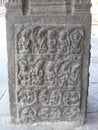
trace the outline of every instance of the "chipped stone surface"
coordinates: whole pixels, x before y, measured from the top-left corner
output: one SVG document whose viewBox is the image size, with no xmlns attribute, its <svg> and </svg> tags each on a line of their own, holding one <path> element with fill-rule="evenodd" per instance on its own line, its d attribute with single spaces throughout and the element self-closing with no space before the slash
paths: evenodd
<svg viewBox="0 0 98 130">
<path fill-rule="evenodd" d="M 7 13 L 6 17 L 7 23 L 7 34 L 8 56 L 9 84 L 10 105 L 12 122 L 17 123 L 24 123 L 49 122 L 65 122 L 79 125 L 85 122 L 86 107 L 88 84 L 88 72 L 89 62 L 90 42 L 91 20 L 90 8 L 91 6 L 90 0 L 77 0 L 73 2 L 72 0 L 68 1 L 62 0 L 60 2 L 56 0 L 51 1 L 49 0 L 40 0 L 36 1 L 34 0 L 25 1 L 11 0 L 6 5 Z"/>
</svg>

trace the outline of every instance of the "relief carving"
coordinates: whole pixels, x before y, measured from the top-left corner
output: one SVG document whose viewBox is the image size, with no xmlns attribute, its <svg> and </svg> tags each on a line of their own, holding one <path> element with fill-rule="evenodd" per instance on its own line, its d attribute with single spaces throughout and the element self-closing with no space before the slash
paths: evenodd
<svg viewBox="0 0 98 130">
<path fill-rule="evenodd" d="M 70 35 L 71 44 L 71 48 L 72 58 L 74 60 L 79 60 L 77 61 L 81 60 L 83 53 L 82 55 L 83 51 L 83 47 L 81 45 L 81 41 L 83 37 L 84 33 L 83 35 L 83 31 L 79 30 L 75 29 L 77 30 L 72 31 Z"/>
<path fill-rule="evenodd" d="M 27 85 L 31 84 L 30 83 L 30 79 L 31 81 L 30 76 L 30 75 L 28 71 L 27 64 L 26 65 L 25 61 L 19 61 L 19 65 L 18 63 L 19 67 L 19 71 L 18 78 L 18 83 L 24 86 Z"/>
<path fill-rule="evenodd" d="M 20 114 L 20 122 L 23 123 L 32 123 L 33 122 L 36 115 L 36 111 L 31 107 L 27 107 L 29 108 L 24 108 Z"/>
<path fill-rule="evenodd" d="M 62 113 L 62 117 L 66 119 L 67 121 L 70 120 L 79 120 L 80 110 L 78 107 L 68 107 L 65 109 L 63 109 L 61 113 Z"/>
<path fill-rule="evenodd" d="M 51 90 L 53 91 L 43 90 L 39 93 L 38 99 L 39 97 L 39 102 L 42 103 L 43 106 L 58 106 L 61 102 L 61 93 L 57 91 L 55 91 Z"/>
<path fill-rule="evenodd" d="M 56 50 L 57 43 L 56 34 L 57 34 L 56 30 L 55 30 L 51 29 L 53 30 L 48 30 L 48 39 L 47 43 L 48 49 L 48 53 L 56 53 L 57 49 Z"/>
<path fill-rule="evenodd" d="M 41 117 L 43 119 L 56 119 L 60 117 L 60 113 L 59 109 L 55 108 L 43 108 L 39 111 L 38 116 Z"/>
<path fill-rule="evenodd" d="M 63 53 L 67 55 L 68 53 L 69 55 L 69 49 L 70 43 L 68 39 L 68 35 L 67 37 L 68 33 L 67 35 L 68 32 L 66 30 L 62 30 L 59 34 L 59 40 L 58 38 L 59 44 L 58 49 L 58 53 Z"/>
<path fill-rule="evenodd" d="M 17 95 L 19 104 L 21 107 L 26 106 L 32 104 L 36 101 L 36 95 L 34 91 L 32 89 L 28 88 L 24 89 L 26 88 L 20 88 L 22 89 L 18 90 Z"/>
<path fill-rule="evenodd" d="M 80 105 L 80 97 L 79 92 L 72 91 L 70 92 L 65 92 L 63 96 L 63 102 L 66 106 L 70 106 L 75 107 Z"/>
<path fill-rule="evenodd" d="M 20 54 L 29 54 L 30 52 L 30 46 L 31 42 L 29 36 L 30 38 L 30 29 L 28 28 L 26 29 L 24 29 L 21 34 L 21 38 L 19 40 L 18 45 L 18 49 Z"/>
<path fill-rule="evenodd" d="M 81 86 L 82 63 L 83 55 L 83 48 L 84 32 L 81 26 L 79 27 L 73 27 L 75 26 L 70 27 L 64 26 L 65 27 L 55 26 L 42 26 L 44 27 L 29 25 L 22 25 L 22 27 L 18 29 L 17 33 L 15 37 L 16 43 L 16 60 L 17 66 L 16 64 L 17 72 L 16 76 L 17 78 L 17 87 L 19 90 L 17 93 L 18 102 L 20 117 L 21 122 L 32 122 L 38 118 L 41 120 L 56 119 L 61 117 L 61 116 L 65 119 L 74 119 L 74 117 L 78 118 L 80 113 L 80 103 L 81 98 L 80 94 Z M 36 107 L 36 109 L 34 108 L 32 107 Z"/>
</svg>

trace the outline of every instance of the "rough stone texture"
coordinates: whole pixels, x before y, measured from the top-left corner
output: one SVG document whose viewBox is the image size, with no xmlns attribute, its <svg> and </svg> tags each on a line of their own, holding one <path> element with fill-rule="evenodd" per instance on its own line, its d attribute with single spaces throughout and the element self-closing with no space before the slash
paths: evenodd
<svg viewBox="0 0 98 130">
<path fill-rule="evenodd" d="M 75 125 L 83 124 L 85 121 L 87 99 L 88 87 L 88 75 L 89 65 L 90 43 L 91 21 L 90 9 L 91 5 L 90 0 L 60 0 L 33 0 L 25 1 L 16 0 L 11 0 L 6 4 L 7 12 L 6 18 L 7 22 L 7 35 L 8 55 L 9 85 L 10 101 L 11 115 L 13 123 L 32 123 L 36 122 L 38 123 L 42 122 L 47 124 L 49 122 L 58 122 L 62 124 L 66 124 L 67 123 Z"/>
</svg>

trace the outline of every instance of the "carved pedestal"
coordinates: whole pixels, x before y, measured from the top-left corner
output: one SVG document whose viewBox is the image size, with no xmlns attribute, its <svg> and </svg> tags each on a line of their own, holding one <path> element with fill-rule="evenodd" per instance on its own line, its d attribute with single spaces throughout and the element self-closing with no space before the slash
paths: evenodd
<svg viewBox="0 0 98 130">
<path fill-rule="evenodd" d="M 86 118 L 86 106 L 87 102 L 88 82 L 89 61 L 90 53 L 90 40 L 91 22 L 91 18 L 90 9 L 91 5 L 90 0 L 33 0 L 25 1 L 27 0 L 20 1 L 10 1 L 6 4 L 7 12 L 6 18 L 7 22 L 7 34 L 8 56 L 9 78 L 9 86 L 10 102 L 11 116 L 13 122 L 22 123 L 55 122 L 83 124 Z"/>
</svg>

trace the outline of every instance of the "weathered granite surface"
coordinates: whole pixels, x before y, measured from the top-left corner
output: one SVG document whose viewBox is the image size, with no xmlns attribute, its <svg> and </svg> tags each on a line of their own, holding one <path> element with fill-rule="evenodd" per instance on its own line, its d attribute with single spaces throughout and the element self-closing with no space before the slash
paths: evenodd
<svg viewBox="0 0 98 130">
<path fill-rule="evenodd" d="M 91 5 L 90 0 L 41 0 L 10 0 L 6 5 L 7 12 L 6 16 L 7 30 L 8 59 L 9 73 L 9 82 L 10 104 L 12 121 L 15 123 L 37 123 L 44 122 L 42 123 L 52 122 L 67 123 L 75 125 L 83 124 L 85 122 L 88 87 L 88 77 L 90 50 L 91 17 L 90 10 Z"/>
</svg>

